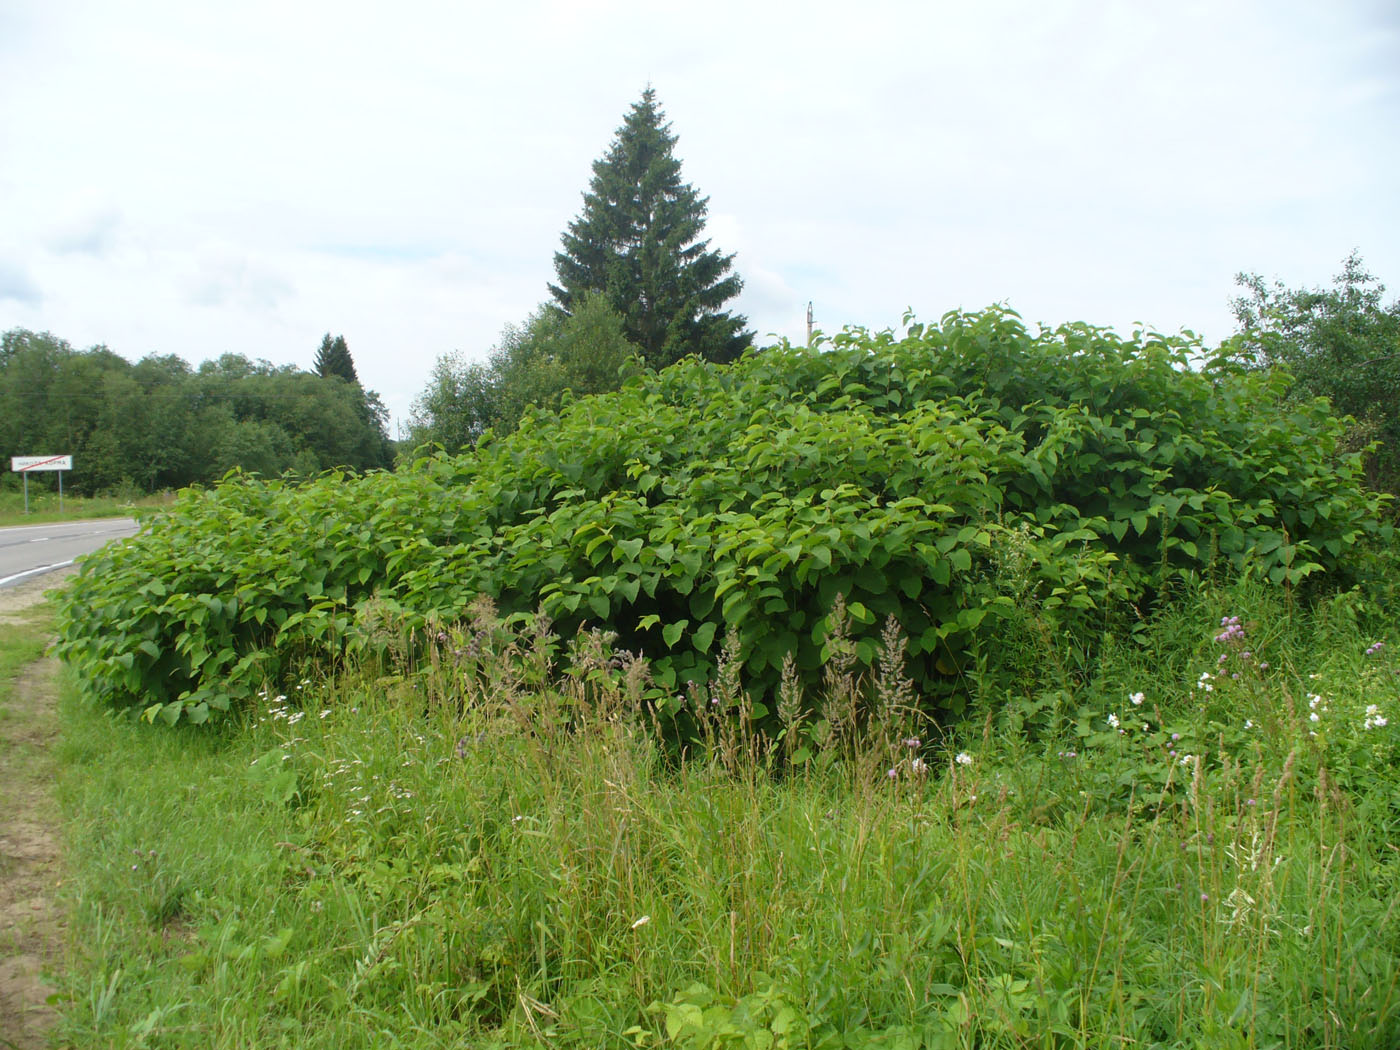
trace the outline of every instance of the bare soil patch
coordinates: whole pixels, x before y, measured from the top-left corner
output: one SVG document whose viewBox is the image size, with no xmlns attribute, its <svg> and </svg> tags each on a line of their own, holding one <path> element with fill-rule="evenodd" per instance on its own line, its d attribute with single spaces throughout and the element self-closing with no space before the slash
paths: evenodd
<svg viewBox="0 0 1400 1050">
<path fill-rule="evenodd" d="M 54 777 L 53 745 L 58 733 L 56 711 L 58 662 L 48 657 L 24 668 L 0 722 L 0 1047 L 38 1050 L 49 1045 L 48 1034 L 58 1016 L 46 1001 L 55 990 L 43 980 L 43 969 L 59 964 L 66 935 L 66 921 L 56 901 L 62 874 L 59 851 L 58 810 L 52 792 Z M 0 628 L 24 620 L 24 611 L 42 601 L 44 591 L 60 582 L 55 573 L 0 592 Z"/>
<path fill-rule="evenodd" d="M 65 579 L 74 572 L 75 566 L 66 567 L 30 579 L 11 587 L 0 588 L 0 624 L 15 620 L 18 615 L 43 601 L 44 593 L 48 590 L 60 587 Z"/>
</svg>

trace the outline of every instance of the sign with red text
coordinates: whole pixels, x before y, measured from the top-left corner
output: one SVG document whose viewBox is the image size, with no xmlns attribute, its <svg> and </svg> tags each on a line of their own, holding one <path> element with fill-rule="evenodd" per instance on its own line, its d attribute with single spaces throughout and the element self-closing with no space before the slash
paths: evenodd
<svg viewBox="0 0 1400 1050">
<path fill-rule="evenodd" d="M 11 456 L 11 471 L 24 473 L 38 471 L 63 471 L 72 469 L 72 455 L 62 455 L 58 456 Z"/>
</svg>

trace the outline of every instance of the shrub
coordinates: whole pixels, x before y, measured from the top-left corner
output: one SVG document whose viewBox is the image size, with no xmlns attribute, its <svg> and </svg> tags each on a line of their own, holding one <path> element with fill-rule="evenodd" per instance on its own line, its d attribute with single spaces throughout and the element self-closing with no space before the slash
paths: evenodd
<svg viewBox="0 0 1400 1050">
<path fill-rule="evenodd" d="M 62 649 L 104 701 L 174 721 L 228 711 L 306 655 L 327 656 L 382 636 L 363 624 L 388 612 L 418 626 L 460 618 L 475 596 L 490 595 L 507 618 L 546 612 L 566 637 L 589 624 L 615 631 L 619 646 L 649 656 L 658 706 L 673 714 L 685 683 L 709 679 L 725 633 L 734 631 L 747 683 L 757 698 L 774 695 L 787 653 L 802 677 L 821 673 L 828 610 L 844 595 L 857 662 L 870 666 L 887 616 L 904 626 L 911 678 L 932 715 L 958 715 L 973 654 L 999 619 L 1034 613 L 1043 625 L 1092 638 L 1107 610 L 1147 600 L 1178 576 L 1219 567 L 1292 588 L 1315 574 L 1344 573 L 1357 542 L 1381 534 L 1380 500 L 1362 486 L 1358 454 L 1341 451 L 1342 429 L 1321 402 L 1286 402 L 1286 376 L 1249 372 L 1187 338 L 1138 333 L 1128 340 L 1082 323 L 1031 333 L 1009 310 L 946 314 L 937 325 L 908 324 L 905 336 L 850 329 L 814 350 L 780 344 L 724 368 L 692 360 L 630 381 L 622 390 L 525 417 L 518 431 L 461 456 L 425 459 L 396 475 L 330 476 L 299 487 L 232 476 L 214 490 L 189 492 L 133 540 L 87 559 L 62 604 Z"/>
</svg>

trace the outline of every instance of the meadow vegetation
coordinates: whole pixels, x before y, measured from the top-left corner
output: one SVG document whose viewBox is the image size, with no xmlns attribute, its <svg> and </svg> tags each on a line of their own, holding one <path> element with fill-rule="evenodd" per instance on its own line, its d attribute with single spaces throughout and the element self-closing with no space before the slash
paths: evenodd
<svg viewBox="0 0 1400 1050">
<path fill-rule="evenodd" d="M 468 621 L 426 638 L 420 661 L 387 678 L 376 664 L 314 673 L 210 732 L 183 725 L 155 730 L 69 697 L 62 791 L 71 814 L 73 945 L 64 1034 L 78 1046 L 843 1047 L 1393 1047 L 1400 1035 L 1395 636 L 1370 633 L 1394 615 L 1351 591 L 1304 609 L 1276 586 L 1255 582 L 1179 585 L 1147 628 L 1080 665 L 1060 638 L 1030 622 L 999 658 L 1064 668 L 1063 677 L 979 693 L 959 727 L 943 731 L 914 715 L 894 633 L 872 681 L 860 683 L 838 656 L 817 699 L 831 721 L 801 735 L 828 756 L 794 769 L 756 732 L 751 704 L 723 665 L 716 685 L 695 697 L 699 740 L 678 758 L 660 744 L 641 665 L 592 632 L 564 644 L 542 627 L 511 631 L 483 602 Z"/>
<path fill-rule="evenodd" d="M 80 1046 L 961 1048 L 1148 1046 L 1392 1048 L 1400 1039 L 1400 783 L 1396 771 L 1398 566 L 1385 511 L 1324 402 L 1290 400 L 1286 373 L 1257 373 L 1182 338 L 1139 333 L 1127 341 L 1084 325 L 1031 333 L 1010 312 L 994 310 L 891 333 L 847 332 L 816 352 L 781 345 L 724 368 L 689 362 L 544 414 L 462 456 L 429 458 L 404 472 L 291 486 L 238 479 L 184 496 L 134 540 L 89 559 L 59 601 L 60 647 L 76 674 L 63 711 L 74 955 L 65 980 L 65 1038 Z"/>
</svg>

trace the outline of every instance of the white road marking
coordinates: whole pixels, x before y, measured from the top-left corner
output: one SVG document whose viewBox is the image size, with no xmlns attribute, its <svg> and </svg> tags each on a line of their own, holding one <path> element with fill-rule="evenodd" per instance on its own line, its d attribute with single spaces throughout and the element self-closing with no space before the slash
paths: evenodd
<svg viewBox="0 0 1400 1050">
<path fill-rule="evenodd" d="M 70 560 L 39 567 L 5 577 L 0 577 L 0 588 L 12 583 L 36 575 L 48 572 L 74 564 L 74 558 Z"/>
</svg>

